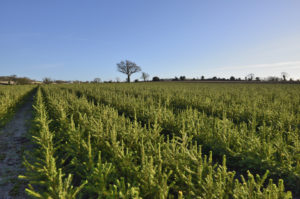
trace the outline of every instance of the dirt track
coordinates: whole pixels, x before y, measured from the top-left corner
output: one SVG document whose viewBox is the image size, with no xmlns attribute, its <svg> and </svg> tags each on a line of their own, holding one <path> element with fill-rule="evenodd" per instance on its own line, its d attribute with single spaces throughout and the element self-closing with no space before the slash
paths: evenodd
<svg viewBox="0 0 300 199">
<path fill-rule="evenodd" d="M 16 199 L 27 198 L 24 190 L 26 186 L 24 182 L 18 179 L 18 175 L 23 174 L 25 169 L 22 165 L 22 155 L 24 150 L 30 148 L 30 143 L 27 137 L 27 132 L 29 128 L 29 122 L 32 118 L 32 109 L 33 97 L 31 96 L 16 112 L 16 113 L 10 122 L 6 124 L 4 128 L 0 129 L 0 199 Z"/>
</svg>

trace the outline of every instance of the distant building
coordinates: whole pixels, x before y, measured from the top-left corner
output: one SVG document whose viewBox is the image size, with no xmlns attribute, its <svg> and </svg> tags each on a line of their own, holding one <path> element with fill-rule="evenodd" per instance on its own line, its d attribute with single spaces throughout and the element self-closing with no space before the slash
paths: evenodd
<svg viewBox="0 0 300 199">
<path fill-rule="evenodd" d="M 17 84 L 13 81 L 0 81 L 0 85 L 12 85 Z"/>
<path fill-rule="evenodd" d="M 42 82 L 40 81 L 33 81 L 32 84 L 42 84 Z"/>
</svg>

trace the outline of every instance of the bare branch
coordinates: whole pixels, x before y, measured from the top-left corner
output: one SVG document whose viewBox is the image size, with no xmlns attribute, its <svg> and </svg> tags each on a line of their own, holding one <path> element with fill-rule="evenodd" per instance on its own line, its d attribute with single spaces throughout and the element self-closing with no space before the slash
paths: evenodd
<svg viewBox="0 0 300 199">
<path fill-rule="evenodd" d="M 148 74 L 144 72 L 143 71 L 142 76 L 141 78 L 145 81 L 149 78 L 149 74 Z"/>
<path fill-rule="evenodd" d="M 126 62 L 122 61 L 119 63 L 117 63 L 117 70 L 122 73 L 127 74 L 127 81 L 130 82 L 130 76 L 134 73 L 142 71 L 140 67 L 136 65 L 137 64 L 128 60 L 124 61 Z"/>
</svg>

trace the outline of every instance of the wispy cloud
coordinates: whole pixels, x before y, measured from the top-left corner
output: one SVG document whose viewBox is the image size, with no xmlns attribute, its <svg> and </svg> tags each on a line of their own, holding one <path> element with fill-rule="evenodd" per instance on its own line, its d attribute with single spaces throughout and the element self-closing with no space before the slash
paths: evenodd
<svg viewBox="0 0 300 199">
<path fill-rule="evenodd" d="M 232 76 L 239 77 L 243 77 L 247 75 L 247 74 L 254 73 L 256 76 L 261 77 L 276 76 L 280 76 L 282 71 L 283 72 L 287 72 L 290 76 L 292 78 L 299 79 L 300 75 L 300 61 L 285 61 L 287 62 L 267 63 L 260 64 L 244 65 L 228 66 L 218 67 L 210 71 L 212 75 L 216 75 L 222 77 L 228 77 Z"/>
<path fill-rule="evenodd" d="M 243 69 L 241 70 L 250 69 L 256 69 L 254 70 L 261 69 L 283 69 L 281 70 L 288 69 L 300 69 L 300 61 L 291 61 L 287 62 L 282 62 L 266 64 L 257 64 L 251 65 L 237 66 L 221 67 L 217 69 L 225 70 L 229 70 L 236 69 L 234 70 Z"/>
</svg>

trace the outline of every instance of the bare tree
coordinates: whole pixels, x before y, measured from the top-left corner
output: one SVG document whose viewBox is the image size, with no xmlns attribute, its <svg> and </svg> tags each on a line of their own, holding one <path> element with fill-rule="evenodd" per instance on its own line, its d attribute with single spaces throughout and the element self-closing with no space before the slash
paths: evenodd
<svg viewBox="0 0 300 199">
<path fill-rule="evenodd" d="M 252 81 L 254 79 L 255 75 L 252 73 L 251 73 L 247 75 L 247 79 L 250 81 Z"/>
<path fill-rule="evenodd" d="M 287 72 L 282 72 L 281 75 L 283 79 L 283 81 L 286 81 L 289 75 Z"/>
<path fill-rule="evenodd" d="M 51 78 L 47 77 L 43 78 L 43 83 L 46 84 L 51 84 L 53 82 Z"/>
<path fill-rule="evenodd" d="M 100 83 L 101 81 L 101 79 L 99 78 L 95 78 L 93 81 L 93 83 Z"/>
<path fill-rule="evenodd" d="M 141 77 L 144 81 L 144 83 L 147 79 L 148 81 L 149 75 L 150 74 L 148 74 L 144 72 L 143 72 Z"/>
<path fill-rule="evenodd" d="M 119 63 L 117 63 L 117 70 L 122 73 L 127 74 L 127 82 L 130 82 L 130 76 L 134 73 L 142 71 L 140 67 L 136 65 L 137 64 L 128 60 L 124 61 L 126 62 L 122 61 Z"/>
</svg>

